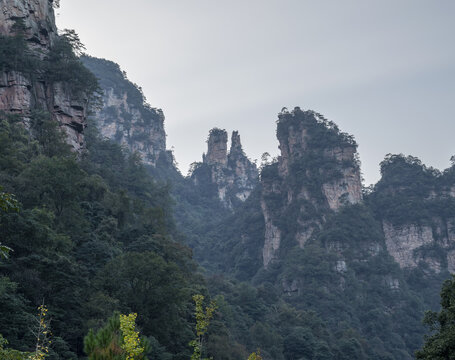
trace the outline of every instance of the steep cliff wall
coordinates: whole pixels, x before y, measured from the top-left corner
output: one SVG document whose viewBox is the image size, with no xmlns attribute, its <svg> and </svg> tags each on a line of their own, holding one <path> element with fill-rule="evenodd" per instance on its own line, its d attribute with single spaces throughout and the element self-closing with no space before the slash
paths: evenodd
<svg viewBox="0 0 455 360">
<path fill-rule="evenodd" d="M 85 66 L 97 76 L 103 92 L 102 107 L 97 110 L 94 117 L 97 126 L 102 135 L 128 147 L 132 151 L 140 154 L 144 163 L 154 166 L 160 157 L 166 150 L 166 135 L 164 127 L 164 115 L 161 109 L 152 108 L 147 104 L 144 96 L 139 87 L 128 80 L 117 64 L 107 60 L 84 56 L 82 60 Z"/>
<path fill-rule="evenodd" d="M 225 207 L 231 209 L 248 198 L 258 182 L 258 171 L 256 165 L 250 161 L 243 151 L 238 132 L 234 131 L 231 137 L 231 146 L 228 154 L 227 150 L 228 136 L 225 130 L 215 128 L 210 131 L 207 142 L 208 146 L 207 154 L 203 154 L 203 162 L 196 165 L 192 172 L 191 179 L 196 186 L 202 186 L 206 188 L 208 193 L 214 193 Z"/>
<path fill-rule="evenodd" d="M 76 91 L 65 78 L 68 74 L 59 78 L 58 76 L 48 76 L 48 72 L 52 71 L 48 57 L 51 51 L 59 40 L 54 15 L 53 2 L 48 0 L 3 0 L 0 4 L 0 39 L 3 43 L 10 42 L 10 53 L 6 52 L 2 54 L 3 57 L 12 56 L 17 56 L 19 62 L 12 62 L 9 66 L 5 65 L 0 70 L 0 111 L 22 115 L 26 124 L 33 110 L 47 111 L 53 119 L 59 123 L 62 129 L 67 135 L 67 142 L 77 151 L 82 149 L 84 144 L 83 131 L 86 125 L 86 118 L 88 103 L 87 95 L 82 91 Z"/>
<path fill-rule="evenodd" d="M 0 34 L 8 36 L 14 35 L 17 30 L 17 20 L 21 20 L 23 23 L 24 36 L 34 50 L 38 47 L 45 52 L 51 47 L 57 35 L 57 29 L 55 24 L 55 20 L 52 0 L 2 0 L 0 3 Z"/>
<path fill-rule="evenodd" d="M 326 214 L 331 211 L 338 211 L 343 204 L 355 204 L 362 200 L 360 171 L 356 151 L 357 146 L 352 137 L 339 131 L 336 125 L 326 120 L 320 115 L 312 111 L 303 111 L 296 107 L 291 113 L 285 111 L 279 115 L 277 135 L 281 154 L 275 163 L 264 168 L 261 175 L 262 191 L 261 202 L 266 225 L 263 255 L 264 267 L 278 256 L 282 236 L 292 237 L 302 248 L 313 234 L 324 223 Z"/>
<path fill-rule="evenodd" d="M 368 201 L 376 211 L 377 217 L 381 220 L 388 252 L 403 269 L 411 270 L 420 266 L 424 269 L 436 273 L 446 270 L 454 273 L 455 233 L 455 199 L 452 191 L 455 181 L 454 171 L 453 167 L 442 173 L 423 164 L 415 157 L 399 155 L 388 155 L 381 165 L 382 178 L 375 186 L 374 190 L 368 197 Z"/>
</svg>

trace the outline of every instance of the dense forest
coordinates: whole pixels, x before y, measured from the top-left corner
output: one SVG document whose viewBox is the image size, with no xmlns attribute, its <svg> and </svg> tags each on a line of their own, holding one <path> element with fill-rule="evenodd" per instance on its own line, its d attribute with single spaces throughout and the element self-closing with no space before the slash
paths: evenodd
<svg viewBox="0 0 455 360">
<path fill-rule="evenodd" d="M 5 360 L 38 359 L 62 360 L 157 359 L 271 360 L 318 359 L 444 359 L 453 357 L 453 307 L 455 283 L 449 274 L 455 272 L 455 164 L 442 172 L 426 166 L 416 157 L 388 154 L 381 164 L 381 181 L 368 188 L 362 187 L 356 141 L 315 111 L 284 110 L 278 114 L 277 131 L 281 154 L 277 159 L 263 161 L 258 172 L 242 151 L 237 133 L 233 150 L 217 163 L 196 162 L 188 176 L 181 175 L 171 152 L 166 150 L 162 111 L 149 106 L 140 87 L 130 82 L 117 63 L 82 55 L 83 47 L 75 31 L 65 31 L 54 37 L 46 51 L 37 51 L 28 35 L 30 28 L 22 18 L 15 17 L 9 34 L 0 34 L 0 72 L 7 79 L 19 76 L 30 96 L 26 109 L 0 107 L 0 358 Z M 88 110 L 83 123 L 61 120 L 69 117 L 50 95 L 63 87 L 75 114 Z M 211 137 L 227 133 L 219 128 L 209 132 L 208 147 L 212 146 Z M 244 196 L 238 196 L 239 185 L 255 187 Z M 84 138 L 76 147 L 67 134 L 76 134 Z M 226 183 L 237 186 L 226 190 L 232 201 L 225 202 Z M 0 98 L 5 95 L 9 85 L 1 86 Z M 59 4 L 41 0 L 47 7 Z"/>
</svg>

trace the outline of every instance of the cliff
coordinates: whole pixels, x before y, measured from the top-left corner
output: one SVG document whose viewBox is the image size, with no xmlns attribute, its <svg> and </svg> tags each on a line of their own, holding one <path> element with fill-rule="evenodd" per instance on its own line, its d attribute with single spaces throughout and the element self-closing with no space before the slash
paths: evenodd
<svg viewBox="0 0 455 360">
<path fill-rule="evenodd" d="M 192 170 L 191 179 L 196 186 L 203 187 L 207 189 L 210 196 L 215 196 L 220 200 L 224 207 L 231 209 L 242 203 L 248 198 L 258 182 L 258 171 L 256 165 L 250 161 L 243 151 L 239 135 L 237 131 L 233 132 L 231 138 L 231 146 L 229 152 L 227 150 L 228 136 L 225 130 L 215 128 L 210 131 L 207 143 L 208 145 L 207 154 L 203 154 L 203 163 L 196 163 Z"/>
<path fill-rule="evenodd" d="M 33 50 L 40 50 L 47 53 L 57 36 L 57 29 L 55 23 L 55 19 L 52 0 L 1 0 L 0 25 L 0 34 L 8 36 L 14 35 L 17 31 L 17 24 L 20 19 L 24 36 Z"/>
<path fill-rule="evenodd" d="M 138 153 L 145 164 L 155 166 L 160 156 L 165 154 L 166 148 L 166 135 L 164 127 L 164 115 L 161 109 L 152 108 L 148 105 L 140 87 L 130 82 L 117 64 L 107 60 L 84 56 L 82 60 L 85 66 L 98 78 L 102 91 L 102 106 L 96 110 L 94 117 L 96 125 L 101 135 L 127 147 L 130 151 Z"/>
<path fill-rule="evenodd" d="M 381 180 L 375 185 L 374 190 L 368 197 L 368 201 L 375 210 L 376 215 L 382 224 L 387 250 L 401 268 L 411 270 L 419 267 L 427 272 L 439 273 L 443 271 L 455 272 L 455 199 L 453 191 L 455 179 L 453 166 L 442 173 L 432 168 L 427 167 L 418 159 L 412 156 L 394 155 L 389 154 L 381 164 Z"/>
<path fill-rule="evenodd" d="M 362 200 L 360 169 L 356 151 L 357 145 L 351 136 L 339 131 L 335 124 L 326 120 L 320 115 L 312 111 L 303 111 L 297 107 L 291 112 L 285 111 L 279 114 L 277 136 L 281 153 L 276 162 L 264 168 L 261 175 L 262 192 L 261 205 L 265 221 L 265 238 L 263 252 L 263 264 L 267 267 L 272 260 L 278 256 L 282 236 L 292 237 L 302 248 L 314 232 L 325 222 L 326 215 L 332 211 L 337 211 L 345 204 L 355 204 Z"/>
<path fill-rule="evenodd" d="M 95 85 L 87 83 L 92 81 L 89 74 L 79 70 L 78 61 L 71 44 L 66 36 L 58 36 L 54 17 L 53 2 L 48 0 L 5 0 L 1 2 L 0 23 L 0 48 L 2 59 L 0 69 L 0 111 L 21 115 L 26 125 L 30 122 L 32 112 L 36 110 L 48 112 L 50 117 L 58 123 L 67 136 L 67 141 L 75 151 L 80 151 L 84 145 L 83 131 L 86 125 L 86 118 L 90 95 L 94 90 Z"/>
</svg>

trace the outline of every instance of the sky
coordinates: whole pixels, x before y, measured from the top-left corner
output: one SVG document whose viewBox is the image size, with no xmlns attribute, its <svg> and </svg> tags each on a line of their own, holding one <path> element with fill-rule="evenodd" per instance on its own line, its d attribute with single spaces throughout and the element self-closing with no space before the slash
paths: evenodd
<svg viewBox="0 0 455 360">
<path fill-rule="evenodd" d="M 449 166 L 451 157 L 455 152 L 455 0 L 139 0 L 62 0 L 56 16 L 58 27 L 76 30 L 90 55 L 117 62 L 127 73 L 130 80 L 141 86 L 151 106 L 163 109 L 166 118 L 167 146 L 173 150 L 182 173 L 186 174 L 190 163 L 201 160 L 209 130 L 214 127 L 239 131 L 245 152 L 252 159 L 260 159 L 262 153 L 279 154 L 275 132 L 277 115 L 283 107 L 315 110 L 336 123 L 341 130 L 354 135 L 357 141 L 366 186 L 379 180 L 379 164 L 387 153 L 400 153 L 419 157 L 426 165 L 442 169 Z"/>
</svg>

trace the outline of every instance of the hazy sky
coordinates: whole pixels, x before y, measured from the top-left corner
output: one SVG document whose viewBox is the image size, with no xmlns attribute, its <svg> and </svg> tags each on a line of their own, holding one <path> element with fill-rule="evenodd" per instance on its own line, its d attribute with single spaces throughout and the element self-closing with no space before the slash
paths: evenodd
<svg viewBox="0 0 455 360">
<path fill-rule="evenodd" d="M 366 184 L 378 181 L 379 163 L 387 153 L 402 153 L 420 157 L 426 164 L 442 169 L 448 166 L 450 157 L 455 154 L 455 1 L 451 0 L 141 0 L 62 0 L 62 6 L 57 12 L 57 22 L 60 28 L 72 28 L 78 32 L 90 55 L 115 61 L 127 72 L 130 80 L 141 85 L 151 106 L 162 108 L 165 114 L 168 148 L 173 148 L 181 170 L 185 174 L 190 163 L 201 159 L 209 129 L 216 126 L 228 131 L 239 130 L 245 151 L 250 158 L 258 160 L 263 152 L 278 154 L 275 132 L 277 114 L 283 106 L 315 110 L 339 125 L 340 129 L 354 135 L 358 143 Z"/>
</svg>

